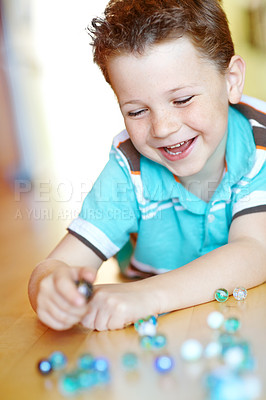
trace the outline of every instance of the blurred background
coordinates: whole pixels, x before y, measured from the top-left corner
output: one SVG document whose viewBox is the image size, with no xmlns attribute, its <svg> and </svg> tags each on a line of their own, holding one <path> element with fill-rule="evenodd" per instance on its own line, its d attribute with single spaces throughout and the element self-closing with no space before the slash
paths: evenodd
<svg viewBox="0 0 266 400">
<path fill-rule="evenodd" d="M 84 29 L 93 17 L 102 13 L 107 3 L 107 0 L 0 0 L 0 178 L 13 188 L 13 198 L 16 204 L 14 219 L 26 219 L 42 221 L 56 221 L 64 226 L 78 214 L 82 201 L 107 160 L 113 136 L 123 129 L 123 121 L 114 95 L 102 76 L 97 66 L 93 65 L 89 37 Z M 245 94 L 266 100 L 266 0 L 224 0 L 223 4 L 228 17 L 237 53 L 243 56 L 246 61 L 247 67 Z M 26 212 L 19 208 L 19 204 L 26 196 L 34 205 Z"/>
</svg>

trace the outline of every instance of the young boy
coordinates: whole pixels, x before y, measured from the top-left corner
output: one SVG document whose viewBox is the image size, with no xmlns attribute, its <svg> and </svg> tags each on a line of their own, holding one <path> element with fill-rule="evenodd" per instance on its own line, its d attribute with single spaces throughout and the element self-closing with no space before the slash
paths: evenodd
<svg viewBox="0 0 266 400">
<path fill-rule="evenodd" d="M 111 0 L 106 9 L 104 19 L 95 18 L 89 31 L 93 40 L 94 58 L 117 97 L 127 128 L 114 139 L 109 161 L 85 200 L 79 217 L 70 224 L 68 234 L 48 257 L 36 267 L 32 274 L 29 285 L 30 300 L 41 321 L 56 330 L 64 330 L 80 322 L 87 328 L 101 330 L 122 328 L 127 324 L 150 314 L 154 315 L 214 300 L 214 290 L 225 287 L 231 294 L 236 286 L 253 287 L 266 281 L 266 167 L 265 160 L 266 132 L 265 103 L 249 98 L 241 102 L 244 80 L 245 64 L 241 57 L 235 54 L 226 18 L 218 0 Z M 75 280 L 83 278 L 93 283 L 102 261 L 116 254 L 124 275 L 145 278 L 126 283 L 95 286 L 93 295 L 88 304 L 77 290 Z"/>
</svg>

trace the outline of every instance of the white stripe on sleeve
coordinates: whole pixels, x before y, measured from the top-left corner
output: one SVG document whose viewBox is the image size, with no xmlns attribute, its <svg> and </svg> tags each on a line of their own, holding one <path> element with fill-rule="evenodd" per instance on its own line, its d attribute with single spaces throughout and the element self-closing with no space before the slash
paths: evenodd
<svg viewBox="0 0 266 400">
<path fill-rule="evenodd" d="M 247 209 L 253 207 L 264 205 L 266 205 L 266 191 L 255 191 L 250 194 L 242 198 L 236 203 L 234 204 L 233 209 L 233 215 L 245 209 Z"/>
<path fill-rule="evenodd" d="M 120 250 L 101 230 L 89 222 L 79 217 L 70 222 L 69 228 L 78 234 L 83 237 L 95 247 L 108 258 L 112 257 L 115 254 Z"/>
</svg>

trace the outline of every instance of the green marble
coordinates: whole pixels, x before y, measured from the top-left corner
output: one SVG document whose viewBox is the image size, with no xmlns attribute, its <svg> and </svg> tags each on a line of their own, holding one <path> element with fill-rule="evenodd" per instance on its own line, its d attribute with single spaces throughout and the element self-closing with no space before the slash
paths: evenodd
<svg viewBox="0 0 266 400">
<path fill-rule="evenodd" d="M 229 317 L 231 318 L 226 319 L 224 323 L 224 327 L 226 331 L 226 332 L 230 333 L 234 333 L 239 330 L 239 329 L 241 325 L 240 320 L 234 317 Z"/>
<path fill-rule="evenodd" d="M 215 290 L 215 299 L 219 302 L 224 302 L 228 299 L 229 295 L 228 291 L 226 289 L 222 288 Z"/>
<path fill-rule="evenodd" d="M 131 370 L 136 369 L 136 368 L 138 365 L 138 358 L 136 354 L 132 353 L 125 353 L 122 358 L 122 364 L 125 370 Z"/>
</svg>

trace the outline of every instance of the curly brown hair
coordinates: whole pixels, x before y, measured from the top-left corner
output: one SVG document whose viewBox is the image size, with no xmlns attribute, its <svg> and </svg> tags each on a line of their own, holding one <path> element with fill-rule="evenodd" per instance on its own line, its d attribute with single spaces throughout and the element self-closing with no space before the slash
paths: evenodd
<svg viewBox="0 0 266 400">
<path fill-rule="evenodd" d="M 106 7 L 103 18 L 99 17 L 94 18 L 87 30 L 92 39 L 94 61 L 100 67 L 107 82 L 110 83 L 107 68 L 108 59 L 123 53 L 135 53 L 142 54 L 149 47 L 163 41 L 176 39 L 185 35 L 190 39 L 201 55 L 215 64 L 221 73 L 225 72 L 234 53 L 234 48 L 226 16 L 218 0 L 111 0 Z"/>
</svg>

